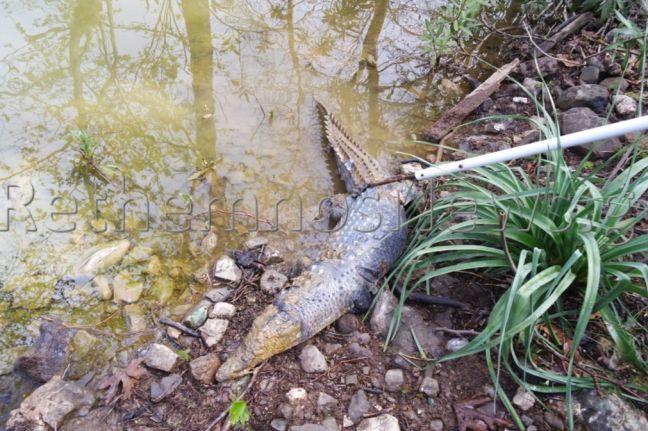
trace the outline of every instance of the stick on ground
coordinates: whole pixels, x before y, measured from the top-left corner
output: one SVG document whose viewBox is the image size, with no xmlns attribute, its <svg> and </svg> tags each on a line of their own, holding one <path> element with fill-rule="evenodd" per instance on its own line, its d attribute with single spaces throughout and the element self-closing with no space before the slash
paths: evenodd
<svg viewBox="0 0 648 431">
<path fill-rule="evenodd" d="M 423 136 L 427 139 L 433 141 L 439 141 L 460 123 L 498 89 L 500 84 L 520 62 L 516 59 L 496 71 L 484 82 L 450 110 L 443 115 L 429 128 L 423 132 Z"/>
</svg>

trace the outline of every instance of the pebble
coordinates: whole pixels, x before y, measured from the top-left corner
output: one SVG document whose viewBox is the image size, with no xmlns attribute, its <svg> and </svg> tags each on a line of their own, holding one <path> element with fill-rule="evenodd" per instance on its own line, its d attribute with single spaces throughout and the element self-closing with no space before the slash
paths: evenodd
<svg viewBox="0 0 648 431">
<path fill-rule="evenodd" d="M 429 376 L 425 376 L 420 386 L 419 391 L 426 394 L 430 397 L 436 397 L 440 394 L 440 389 L 439 382 L 435 379 Z"/>
<path fill-rule="evenodd" d="M 353 423 L 359 422 L 363 417 L 365 413 L 369 412 L 370 406 L 366 394 L 363 390 L 357 390 L 352 397 L 348 409 L 348 415 L 350 419 Z"/>
<path fill-rule="evenodd" d="M 229 321 L 222 319 L 208 319 L 203 326 L 199 327 L 199 331 L 204 342 L 207 347 L 212 347 L 218 343 L 222 338 L 229 325 Z"/>
<path fill-rule="evenodd" d="M 629 86 L 628 82 L 624 79 L 620 77 L 611 77 L 605 79 L 600 82 L 600 85 L 606 88 L 612 92 L 616 92 L 618 88 L 619 92 L 625 92 Z"/>
<path fill-rule="evenodd" d="M 167 328 L 167 335 L 174 340 L 178 340 L 182 335 L 184 333 L 176 328 L 170 326 L 168 327 Z"/>
<path fill-rule="evenodd" d="M 385 386 L 388 391 L 393 392 L 399 391 L 402 387 L 404 385 L 405 381 L 404 373 L 402 369 L 391 369 L 386 372 L 385 377 Z"/>
<path fill-rule="evenodd" d="M 144 308 L 139 304 L 127 304 L 123 309 L 123 313 L 126 321 L 127 327 L 130 332 L 140 332 L 146 330 L 149 326 L 147 321 L 146 312 Z"/>
<path fill-rule="evenodd" d="M 537 96 L 542 87 L 542 83 L 541 82 L 531 78 L 527 77 L 525 77 L 523 82 L 523 86 L 534 96 Z"/>
<path fill-rule="evenodd" d="M 273 419 L 270 423 L 270 425 L 273 430 L 280 431 L 285 431 L 287 428 L 288 424 L 286 420 L 279 418 L 275 418 L 277 419 Z"/>
<path fill-rule="evenodd" d="M 286 393 L 286 397 L 290 404 L 296 404 L 306 400 L 307 398 L 307 393 L 305 389 L 300 387 L 296 387 L 298 388 L 293 388 L 288 392 Z"/>
<path fill-rule="evenodd" d="M 114 300 L 129 303 L 135 303 L 140 299 L 144 289 L 144 285 L 138 282 L 132 281 L 119 280 L 119 277 L 116 277 L 114 286 L 113 290 Z"/>
<path fill-rule="evenodd" d="M 209 315 L 210 318 L 224 318 L 228 319 L 234 316 L 236 309 L 234 305 L 226 302 L 217 302 L 213 307 Z"/>
<path fill-rule="evenodd" d="M 212 303 L 207 300 L 201 300 L 186 313 L 182 320 L 182 323 L 187 326 L 194 329 L 199 327 L 203 325 L 207 319 L 209 314 L 210 308 L 212 307 Z"/>
<path fill-rule="evenodd" d="M 565 428 L 564 426 L 564 422 L 555 414 L 548 411 L 544 413 L 544 419 L 551 428 L 561 430 Z"/>
<path fill-rule="evenodd" d="M 615 107 L 616 112 L 620 115 L 624 117 L 628 117 L 633 116 L 637 113 L 638 108 L 638 104 L 636 100 L 631 97 L 624 95 L 617 95 L 613 97 L 613 103 Z"/>
<path fill-rule="evenodd" d="M 354 423 L 353 422 L 347 415 L 344 415 L 343 418 L 343 428 L 345 428 L 353 426 Z"/>
<path fill-rule="evenodd" d="M 355 331 L 351 337 L 351 341 L 353 342 L 357 342 L 362 345 L 366 345 L 370 343 L 371 339 L 371 335 L 367 333 L 362 333 Z"/>
<path fill-rule="evenodd" d="M 532 394 L 519 387 L 512 401 L 517 406 L 523 411 L 529 410 L 535 404 L 535 399 Z"/>
<path fill-rule="evenodd" d="M 281 403 L 279 406 L 279 411 L 284 418 L 289 419 L 293 416 L 294 409 L 293 408 L 290 404 L 286 403 Z"/>
<path fill-rule="evenodd" d="M 320 412 L 327 412 L 338 403 L 337 399 L 330 395 L 324 392 L 320 392 L 318 398 L 317 403 L 317 407 Z"/>
<path fill-rule="evenodd" d="M 276 270 L 272 269 L 268 269 L 262 275 L 259 283 L 261 290 L 269 294 L 273 295 L 279 292 L 284 287 L 288 280 L 286 276 Z"/>
<path fill-rule="evenodd" d="M 149 346 L 144 356 L 144 362 L 148 367 L 171 373 L 176 367 L 180 361 L 180 357 L 170 348 L 161 344 L 155 343 Z"/>
<path fill-rule="evenodd" d="M 263 250 L 263 257 L 262 257 L 264 265 L 271 265 L 280 263 L 284 260 L 280 252 L 276 249 L 268 245 L 266 245 Z"/>
<path fill-rule="evenodd" d="M 358 377 L 356 374 L 352 374 L 345 377 L 345 381 L 346 385 L 357 385 L 358 383 Z"/>
<path fill-rule="evenodd" d="M 325 354 L 329 356 L 333 354 L 341 348 L 342 348 L 342 345 L 337 343 L 326 343 L 324 346 L 324 350 Z"/>
<path fill-rule="evenodd" d="M 156 403 L 162 400 L 173 393 L 175 391 L 182 381 L 182 377 L 178 374 L 172 374 L 161 379 L 159 383 L 154 381 L 151 385 L 150 389 L 151 399 L 152 402 Z"/>
<path fill-rule="evenodd" d="M 379 416 L 374 417 L 363 420 L 358 426 L 357 431 L 400 431 L 400 427 L 398 421 L 394 416 L 388 414 L 384 414 Z"/>
<path fill-rule="evenodd" d="M 227 300 L 231 295 L 233 293 L 233 289 L 224 287 L 217 288 L 211 289 L 204 294 L 204 297 L 214 303 L 223 302 Z"/>
<path fill-rule="evenodd" d="M 302 368 L 305 372 L 310 373 L 322 372 L 328 369 L 326 359 L 316 346 L 312 345 L 306 345 L 302 350 L 300 354 L 300 363 Z"/>
<path fill-rule="evenodd" d="M 348 348 L 350 353 L 355 357 L 365 357 L 369 358 L 373 356 L 371 350 L 361 346 L 356 342 L 350 344 Z"/>
<path fill-rule="evenodd" d="M 221 362 L 218 354 L 214 352 L 204 355 L 192 360 L 189 364 L 191 373 L 194 378 L 201 383 L 207 385 L 214 383 L 214 375 L 220 366 Z"/>
<path fill-rule="evenodd" d="M 430 423 L 430 428 L 429 426 L 430 431 L 443 431 L 444 427 L 444 424 L 442 420 L 440 419 L 433 419 Z"/>
<path fill-rule="evenodd" d="M 214 265 L 213 272 L 214 277 L 218 279 L 236 284 L 241 280 L 242 276 L 242 272 L 240 268 L 238 268 L 234 259 L 228 256 L 223 256 L 218 259 Z"/>
<path fill-rule="evenodd" d="M 339 429 L 336 419 L 334 417 L 328 416 L 330 417 L 326 417 L 322 422 L 322 425 L 326 427 L 329 431 L 338 431 Z"/>
<path fill-rule="evenodd" d="M 446 348 L 448 351 L 455 352 L 459 350 L 468 344 L 468 340 L 461 338 L 453 338 L 449 340 L 448 340 L 446 344 Z"/>
<path fill-rule="evenodd" d="M 584 82 L 590 84 L 595 84 L 599 82 L 600 69 L 595 66 L 586 66 L 581 69 L 580 79 Z"/>
<path fill-rule="evenodd" d="M 259 248 L 268 244 L 268 242 L 267 238 L 261 236 L 257 236 L 249 239 L 245 242 L 245 248 L 250 249 L 252 249 Z"/>
<path fill-rule="evenodd" d="M 341 334 L 345 335 L 350 334 L 357 330 L 360 325 L 358 317 L 352 314 L 345 314 L 336 321 L 335 326 L 336 330 Z"/>
</svg>

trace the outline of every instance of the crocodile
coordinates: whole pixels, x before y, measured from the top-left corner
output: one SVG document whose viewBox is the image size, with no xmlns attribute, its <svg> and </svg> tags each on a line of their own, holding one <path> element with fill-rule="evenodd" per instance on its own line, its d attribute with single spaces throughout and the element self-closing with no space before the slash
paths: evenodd
<svg viewBox="0 0 648 431">
<path fill-rule="evenodd" d="M 347 190 L 344 215 L 323 244 L 319 256 L 308 269 L 292 280 L 290 287 L 277 297 L 255 320 L 242 342 L 217 371 L 215 380 L 222 382 L 245 375 L 262 362 L 307 340 L 350 311 L 359 312 L 369 307 L 376 284 L 386 271 L 399 257 L 406 246 L 407 234 L 404 206 L 407 200 L 409 184 L 393 183 L 378 187 L 365 187 L 389 176 L 387 171 L 363 148 L 354 141 L 337 120 L 321 103 L 316 102 L 321 115 L 325 139 L 333 151 L 339 172 Z"/>
</svg>

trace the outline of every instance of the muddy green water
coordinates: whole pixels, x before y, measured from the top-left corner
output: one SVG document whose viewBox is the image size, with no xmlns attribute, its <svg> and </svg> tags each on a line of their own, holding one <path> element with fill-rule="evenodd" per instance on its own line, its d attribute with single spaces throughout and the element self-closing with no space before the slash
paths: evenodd
<svg viewBox="0 0 648 431">
<path fill-rule="evenodd" d="M 26 2 L 9 0 L 0 3 L 0 185 L 0 375 L 10 373 L 14 359 L 34 343 L 41 315 L 54 316 L 75 325 L 93 324 L 115 314 L 101 329 L 110 333 L 116 355 L 138 346 L 128 335 L 121 304 L 98 298 L 93 290 L 72 288 L 57 281 L 71 273 L 88 248 L 117 239 L 128 238 L 139 253 L 107 271 L 108 279 L 120 273 L 145 286 L 140 304 L 150 321 L 173 307 L 189 303 L 206 288 L 192 281 L 192 273 L 208 260 L 239 246 L 255 225 L 247 216 L 257 205 L 262 218 L 272 220 L 276 203 L 283 199 L 280 230 L 295 225 L 300 199 L 305 206 L 341 189 L 330 160 L 321 143 L 312 97 L 322 100 L 372 153 L 386 164 L 397 151 L 426 153 L 407 141 L 441 111 L 459 100 L 467 88 L 462 83 L 457 90 L 439 85 L 442 75 L 429 73 L 419 37 L 435 1 L 259 1 L 155 0 L 145 1 L 95 0 Z M 207 255 L 198 248 L 210 225 L 218 237 L 218 246 Z M 80 153 L 79 130 L 88 131 L 92 149 L 85 162 Z M 0 416 L 21 397 L 4 390 L 0 400 Z M 217 199 L 211 224 L 204 217 L 211 199 Z M 237 217 L 233 225 L 228 214 L 236 202 Z M 14 380 L 1 384 L 25 393 Z"/>
</svg>

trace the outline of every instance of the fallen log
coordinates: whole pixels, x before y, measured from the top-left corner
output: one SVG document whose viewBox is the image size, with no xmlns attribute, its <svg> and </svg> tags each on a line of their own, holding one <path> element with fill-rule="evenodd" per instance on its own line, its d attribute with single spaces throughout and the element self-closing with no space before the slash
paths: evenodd
<svg viewBox="0 0 648 431">
<path fill-rule="evenodd" d="M 485 81 L 469 94 L 460 102 L 447 112 L 430 127 L 423 131 L 423 135 L 426 140 L 435 141 L 439 141 L 454 128 L 458 125 L 497 90 L 500 84 L 511 72 L 519 63 L 518 59 L 514 60 L 496 71 Z"/>
<path fill-rule="evenodd" d="M 590 11 L 576 16 L 567 21 L 556 31 L 543 42 L 538 45 L 538 49 L 536 49 L 536 55 L 539 56 L 544 55 L 559 42 L 579 30 L 588 23 L 592 21 L 594 17 Z"/>
</svg>

